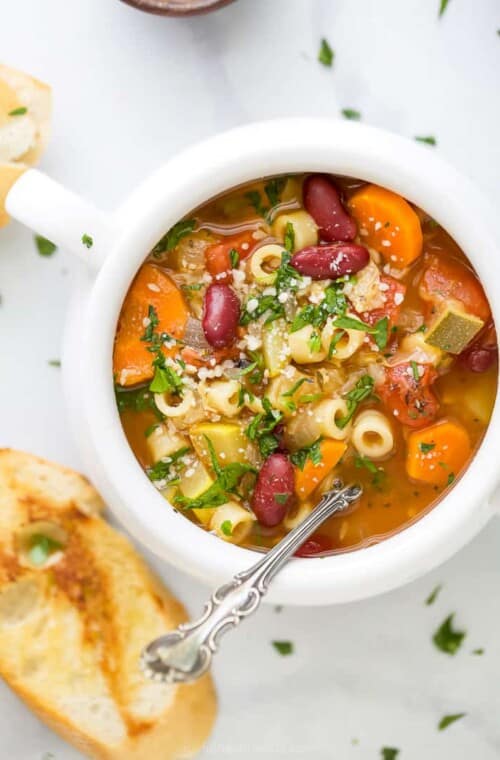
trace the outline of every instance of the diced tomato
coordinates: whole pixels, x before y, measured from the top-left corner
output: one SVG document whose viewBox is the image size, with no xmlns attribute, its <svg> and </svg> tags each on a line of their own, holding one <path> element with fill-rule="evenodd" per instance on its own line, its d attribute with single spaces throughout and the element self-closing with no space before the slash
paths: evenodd
<svg viewBox="0 0 500 760">
<path fill-rule="evenodd" d="M 249 230 L 239 234 L 226 237 L 223 238 L 221 242 L 208 247 L 205 252 L 205 258 L 207 271 L 220 282 L 229 282 L 232 280 L 231 271 L 233 267 L 230 256 L 230 251 L 234 249 L 238 254 L 240 260 L 244 260 L 249 254 L 256 243 L 253 237 L 253 231 Z"/>
<path fill-rule="evenodd" d="M 332 551 L 333 547 L 332 541 L 329 537 L 322 534 L 315 534 L 304 542 L 300 548 L 295 552 L 295 556 L 300 557 L 311 557 L 322 554 L 326 552 Z"/>
<path fill-rule="evenodd" d="M 382 275 L 380 281 L 387 289 L 383 291 L 386 300 L 383 306 L 379 308 L 364 312 L 361 315 L 364 322 L 373 325 L 381 319 L 387 316 L 389 319 L 389 327 L 395 326 L 398 321 L 399 315 L 406 291 L 406 286 L 394 278 L 386 275 Z"/>
<path fill-rule="evenodd" d="M 209 366 L 211 362 L 215 365 L 221 364 L 225 360 L 231 360 L 236 361 L 239 359 L 240 351 L 236 346 L 232 346 L 225 348 L 213 350 L 199 350 L 186 346 L 180 352 L 182 360 L 188 364 L 198 367 Z"/>
<path fill-rule="evenodd" d="M 439 403 L 430 386 L 439 375 L 431 364 L 413 364 L 405 362 L 386 369 L 384 382 L 378 385 L 376 391 L 387 407 L 400 423 L 415 428 L 424 427 L 434 420 L 439 408 Z M 416 371 L 419 375 L 418 381 L 415 376 Z"/>
<path fill-rule="evenodd" d="M 424 271 L 419 286 L 419 292 L 422 299 L 429 302 L 433 305 L 443 305 L 448 300 L 457 301 L 461 303 L 467 313 L 472 314 L 487 322 L 491 314 L 489 304 L 481 284 L 472 270 L 465 264 L 455 259 L 432 256 L 427 267 Z"/>
</svg>

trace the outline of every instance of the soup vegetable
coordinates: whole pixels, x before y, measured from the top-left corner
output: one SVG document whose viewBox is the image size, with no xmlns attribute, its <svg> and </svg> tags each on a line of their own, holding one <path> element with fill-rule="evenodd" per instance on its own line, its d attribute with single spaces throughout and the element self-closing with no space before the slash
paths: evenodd
<svg viewBox="0 0 500 760">
<path fill-rule="evenodd" d="M 361 483 L 365 493 L 352 514 L 333 517 L 299 550 L 302 557 L 369 545 L 404 527 L 435 504 L 466 468 L 488 425 L 495 398 L 497 379 L 497 342 L 490 309 L 481 284 L 458 246 L 436 222 L 392 191 L 355 180 L 318 174 L 276 177 L 236 189 L 213 200 L 174 226 L 156 245 L 129 288 L 118 323 L 113 360 L 118 407 L 127 439 L 150 480 L 181 513 L 221 538 L 250 547 L 270 547 L 303 519 L 337 480 Z"/>
</svg>

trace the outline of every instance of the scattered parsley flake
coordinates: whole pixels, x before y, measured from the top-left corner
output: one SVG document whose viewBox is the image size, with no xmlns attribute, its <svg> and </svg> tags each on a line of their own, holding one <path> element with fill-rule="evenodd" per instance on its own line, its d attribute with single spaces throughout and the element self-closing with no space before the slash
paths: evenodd
<svg viewBox="0 0 500 760">
<path fill-rule="evenodd" d="M 191 219 L 178 222 L 172 227 L 156 245 L 153 249 L 152 253 L 154 257 L 159 257 L 164 253 L 174 249 L 179 243 L 182 238 L 194 231 L 196 224 L 196 220 Z"/>
<path fill-rule="evenodd" d="M 86 233 L 85 232 L 82 236 L 81 241 L 84 246 L 88 249 L 92 248 L 94 242 L 92 237 Z"/>
<path fill-rule="evenodd" d="M 345 118 L 349 120 L 359 121 L 361 118 L 361 113 L 357 110 L 350 108 L 346 108 L 341 110 L 341 112 L 344 117 Z"/>
<path fill-rule="evenodd" d="M 34 237 L 35 241 L 38 251 L 41 256 L 48 257 L 52 256 L 57 249 L 57 246 L 49 240 L 40 235 L 35 235 Z"/>
<path fill-rule="evenodd" d="M 447 727 L 466 716 L 466 713 L 458 713 L 456 714 L 452 714 L 444 716 L 440 721 L 438 725 L 438 730 L 441 731 L 445 730 Z"/>
<path fill-rule="evenodd" d="M 8 115 L 11 116 L 18 116 L 23 115 L 27 113 L 28 109 L 27 107 L 22 106 L 17 108 L 16 108 L 9 112 Z"/>
<path fill-rule="evenodd" d="M 413 377 L 413 378 L 417 384 L 418 383 L 420 379 L 420 375 L 418 365 L 413 359 L 410 363 L 411 368 Z"/>
<path fill-rule="evenodd" d="M 291 461 L 301 470 L 303 470 L 308 459 L 316 466 L 320 464 L 322 460 L 322 455 L 320 445 L 323 438 L 319 438 L 309 446 L 301 448 L 290 456 Z"/>
<path fill-rule="evenodd" d="M 364 374 L 357 382 L 353 389 L 346 394 L 345 399 L 347 403 L 348 413 L 337 421 L 337 425 L 340 429 L 344 429 L 351 420 L 360 404 L 365 400 L 373 396 L 374 380 L 369 374 Z"/>
<path fill-rule="evenodd" d="M 283 656 L 291 655 L 294 650 L 293 643 L 290 641 L 272 641 L 272 645 L 279 654 Z"/>
<path fill-rule="evenodd" d="M 472 651 L 472 654 L 476 656 L 483 656 L 485 652 L 484 648 L 477 648 Z"/>
<path fill-rule="evenodd" d="M 221 530 L 224 535 L 229 537 L 232 536 L 233 530 L 233 526 L 231 521 L 229 520 L 224 520 L 221 525 Z"/>
<path fill-rule="evenodd" d="M 326 38 L 322 38 L 318 55 L 318 61 L 322 64 L 327 67 L 332 67 L 334 59 L 335 53 Z"/>
<path fill-rule="evenodd" d="M 266 195 L 272 208 L 279 204 L 281 199 L 281 195 L 286 185 L 287 179 L 286 177 L 279 177 L 270 180 L 265 184 L 264 189 Z"/>
<path fill-rule="evenodd" d="M 389 321 L 387 316 L 377 321 L 375 325 L 372 326 L 352 317 L 346 316 L 342 316 L 333 321 L 333 326 L 346 330 L 356 330 L 365 332 L 373 336 L 376 344 L 381 351 L 387 346 L 388 336 Z"/>
<path fill-rule="evenodd" d="M 290 493 L 278 493 L 274 494 L 274 500 L 279 504 L 285 504 L 288 500 L 291 495 Z"/>
<path fill-rule="evenodd" d="M 448 486 L 452 485 L 455 479 L 455 475 L 452 471 L 448 476 L 446 485 Z"/>
<path fill-rule="evenodd" d="M 431 136 L 415 136 L 415 140 L 421 143 L 426 144 L 432 146 L 436 146 L 437 144 L 437 139 L 433 136 L 429 135 Z"/>
<path fill-rule="evenodd" d="M 232 248 L 229 252 L 229 260 L 230 258 L 231 269 L 236 269 L 239 265 L 240 260 L 240 256 L 238 252 L 235 248 Z"/>
<path fill-rule="evenodd" d="M 434 449 L 436 445 L 435 443 L 430 443 L 422 442 L 419 444 L 419 448 L 422 453 L 428 453 Z"/>
<path fill-rule="evenodd" d="M 52 359 L 47 361 L 48 365 L 52 367 L 59 368 L 61 367 L 61 361 L 58 359 Z"/>
<path fill-rule="evenodd" d="M 30 561 L 32 564 L 39 567 L 45 564 L 45 563 L 51 555 L 63 548 L 61 543 L 48 536 L 41 534 L 36 534 L 31 537 L 29 549 L 28 553 Z"/>
<path fill-rule="evenodd" d="M 446 10 L 449 3 L 449 0 L 440 0 L 439 14 L 439 18 L 441 18 L 444 14 Z"/>
<path fill-rule="evenodd" d="M 433 590 L 427 598 L 425 602 L 426 605 L 429 606 L 433 604 L 436 600 L 439 594 L 442 589 L 442 584 L 438 584 Z"/>
<path fill-rule="evenodd" d="M 466 635 L 466 631 L 458 631 L 453 628 L 454 613 L 447 618 L 435 633 L 433 637 L 433 641 L 436 647 L 441 651 L 450 655 L 455 655 L 461 646 Z"/>
<path fill-rule="evenodd" d="M 397 760 L 400 750 L 395 748 L 385 747 L 381 749 L 381 756 L 382 760 Z"/>
<path fill-rule="evenodd" d="M 294 249 L 295 243 L 295 231 L 292 222 L 287 222 L 285 230 L 284 241 L 284 246 L 286 250 L 290 253 L 292 253 Z"/>
</svg>

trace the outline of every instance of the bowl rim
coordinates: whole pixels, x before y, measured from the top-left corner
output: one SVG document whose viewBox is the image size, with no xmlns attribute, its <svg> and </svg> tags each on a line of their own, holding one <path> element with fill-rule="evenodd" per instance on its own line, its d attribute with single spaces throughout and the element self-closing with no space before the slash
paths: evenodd
<svg viewBox="0 0 500 760">
<path fill-rule="evenodd" d="M 172 0 L 123 0 L 121 1 L 138 10 L 155 15 L 179 17 L 202 14 L 219 9 L 235 1 L 236 0 L 179 0 L 172 2 Z"/>
<path fill-rule="evenodd" d="M 354 176 L 383 185 L 406 196 L 433 216 L 448 230 L 473 263 L 486 289 L 495 319 L 500 322 L 500 284 L 488 274 L 498 252 L 499 237 L 492 208 L 470 182 L 428 148 L 377 128 L 335 120 L 296 118 L 254 123 L 216 135 L 176 155 L 145 181 L 114 214 L 117 239 L 93 285 L 88 302 L 82 354 L 83 404 L 94 452 L 114 492 L 111 507 L 126 527 L 155 553 L 203 581 L 216 585 L 254 562 L 259 554 L 218 539 L 184 518 L 157 492 L 137 463 L 123 432 L 114 400 L 111 359 L 116 320 L 128 285 L 149 251 L 171 225 L 207 200 L 246 181 L 287 172 L 318 171 Z M 467 470 L 443 500 L 418 521 L 376 545 L 323 558 L 292 560 L 274 581 L 270 601 L 300 604 L 323 604 L 349 601 L 375 595 L 410 581 L 449 558 L 484 526 L 494 512 L 490 499 L 498 484 L 495 452 L 500 440 L 500 409 L 498 392 L 492 418 L 482 443 Z"/>
</svg>

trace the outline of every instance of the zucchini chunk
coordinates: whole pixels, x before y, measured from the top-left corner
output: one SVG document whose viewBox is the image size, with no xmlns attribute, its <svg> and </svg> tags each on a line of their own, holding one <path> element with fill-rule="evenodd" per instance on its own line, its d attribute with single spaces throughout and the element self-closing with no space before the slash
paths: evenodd
<svg viewBox="0 0 500 760">
<path fill-rule="evenodd" d="M 452 307 L 448 306 L 443 313 L 425 336 L 425 343 L 439 348 L 451 354 L 460 354 L 480 331 L 484 326 L 484 322 L 476 316 L 460 311 Z"/>
</svg>

